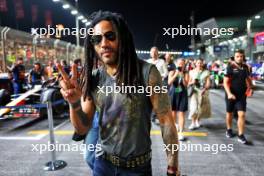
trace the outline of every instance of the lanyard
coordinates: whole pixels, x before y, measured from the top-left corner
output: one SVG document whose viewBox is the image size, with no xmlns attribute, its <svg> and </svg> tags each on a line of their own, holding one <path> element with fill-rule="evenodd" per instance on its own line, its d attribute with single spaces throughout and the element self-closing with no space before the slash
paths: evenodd
<svg viewBox="0 0 264 176">
<path fill-rule="evenodd" d="M 198 73 L 197 78 L 198 80 L 199 78 L 199 82 L 201 80 L 201 76 L 203 73 L 203 71 L 202 71 Z"/>
</svg>

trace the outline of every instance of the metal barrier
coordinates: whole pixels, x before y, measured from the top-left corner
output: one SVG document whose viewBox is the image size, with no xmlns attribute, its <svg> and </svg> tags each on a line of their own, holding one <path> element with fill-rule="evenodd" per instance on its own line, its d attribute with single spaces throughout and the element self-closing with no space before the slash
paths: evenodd
<svg viewBox="0 0 264 176">
<path fill-rule="evenodd" d="M 44 170 L 49 171 L 53 171 L 61 169 L 67 166 L 67 163 L 65 161 L 61 160 L 56 160 L 56 150 L 52 150 L 51 153 L 51 161 L 47 162 L 45 165 Z M 53 121 L 52 104 L 49 100 L 47 103 L 47 111 L 48 115 L 49 129 L 50 143 L 53 145 L 55 145 L 54 126 Z"/>
</svg>

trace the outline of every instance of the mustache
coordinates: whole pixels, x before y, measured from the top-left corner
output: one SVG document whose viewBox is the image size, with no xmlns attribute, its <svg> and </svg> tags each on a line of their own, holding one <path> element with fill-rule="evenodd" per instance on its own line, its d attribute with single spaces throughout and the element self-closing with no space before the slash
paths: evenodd
<svg viewBox="0 0 264 176">
<path fill-rule="evenodd" d="M 105 47 L 101 49 L 101 54 L 104 54 L 106 52 L 115 52 L 115 50 L 113 48 L 109 47 Z"/>
</svg>

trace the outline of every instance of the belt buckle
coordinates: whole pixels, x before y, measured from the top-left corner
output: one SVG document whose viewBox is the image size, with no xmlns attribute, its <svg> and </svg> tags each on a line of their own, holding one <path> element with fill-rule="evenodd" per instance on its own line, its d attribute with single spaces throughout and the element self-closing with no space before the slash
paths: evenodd
<svg viewBox="0 0 264 176">
<path fill-rule="evenodd" d="M 136 157 L 136 163 L 138 167 L 140 164 L 140 157 Z"/>
<path fill-rule="evenodd" d="M 128 160 L 126 163 L 126 167 L 129 168 L 131 167 L 131 162 Z"/>
<path fill-rule="evenodd" d="M 144 164 L 145 162 L 144 156 L 141 156 L 140 158 L 141 164 Z"/>
<path fill-rule="evenodd" d="M 135 160 L 132 160 L 131 162 L 131 166 L 132 168 L 136 167 L 136 165 Z"/>
<path fill-rule="evenodd" d="M 118 156 L 114 156 L 114 154 L 111 158 L 113 164 L 119 166 L 120 166 L 120 160 Z"/>
</svg>

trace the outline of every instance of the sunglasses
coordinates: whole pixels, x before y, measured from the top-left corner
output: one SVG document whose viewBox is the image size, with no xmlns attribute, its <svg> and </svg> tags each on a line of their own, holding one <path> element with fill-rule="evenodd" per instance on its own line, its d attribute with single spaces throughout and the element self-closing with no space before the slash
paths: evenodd
<svg viewBox="0 0 264 176">
<path fill-rule="evenodd" d="M 112 31 L 109 31 L 102 35 L 95 35 L 91 36 L 91 39 L 90 40 L 93 45 L 97 45 L 100 44 L 101 40 L 102 42 L 102 40 L 104 36 L 107 40 L 111 41 L 115 41 L 116 39 L 116 33 Z"/>
</svg>

